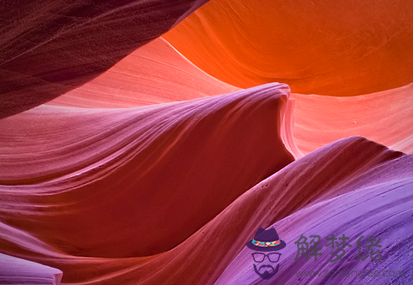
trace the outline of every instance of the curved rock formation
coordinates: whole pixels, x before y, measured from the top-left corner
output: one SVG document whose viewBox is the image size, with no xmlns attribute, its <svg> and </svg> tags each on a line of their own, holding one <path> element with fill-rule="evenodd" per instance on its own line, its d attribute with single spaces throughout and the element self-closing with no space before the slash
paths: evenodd
<svg viewBox="0 0 413 285">
<path fill-rule="evenodd" d="M 87 83 L 47 103 L 49 105 L 70 106 L 92 108 L 121 108 L 187 100 L 203 97 L 234 92 L 240 89 L 215 79 L 195 66 L 179 53 L 164 39 L 158 38 L 130 54 L 101 75 Z"/>
<path fill-rule="evenodd" d="M 411 70 L 413 63 L 413 23 L 413 4 L 410 0 L 394 1 L 314 1 L 259 1 L 218 0 L 210 2 L 195 12 L 164 36 L 175 47 L 191 61 L 209 74 L 227 83 L 243 88 L 274 81 L 287 83 L 294 93 L 348 96 L 372 93 L 402 86 L 413 82 L 413 74 Z"/>
<path fill-rule="evenodd" d="M 87 82 L 105 71 L 137 48 L 160 36 L 208 0 L 175 0 L 171 1 L 159 0 L 154 1 L 136 0 L 117 1 L 111 0 L 101 1 L 97 4 L 84 0 L 68 1 L 3 1 L 0 10 L 0 29 L 2 36 L 0 42 L 0 82 L 1 88 L 0 119 L 37 106 Z"/>
<path fill-rule="evenodd" d="M 283 284 L 296 284 L 300 282 L 308 284 L 319 284 L 326 282 L 345 284 L 361 283 L 368 284 L 409 284 L 413 281 L 410 271 L 413 263 L 407 254 L 413 246 L 412 232 L 413 198 L 411 189 L 413 185 L 412 155 L 404 156 L 360 139 L 347 139 L 325 147 L 287 166 L 281 173 L 288 173 L 287 169 L 293 169 L 308 159 L 325 156 L 320 162 L 324 168 L 316 174 L 312 173 L 300 173 L 300 177 L 312 177 L 305 180 L 305 186 L 301 188 L 297 197 L 302 202 L 307 201 L 308 205 L 272 225 L 288 245 L 283 250 L 278 272 L 272 281 Z M 251 252 L 249 248 L 244 248 L 220 276 L 215 284 L 268 284 L 267 280 L 260 278 L 253 270 Z M 319 257 L 315 263 L 313 255 L 308 262 L 304 256 L 298 255 L 297 242 L 301 236 L 317 235 L 321 237 Z M 329 262 L 335 258 L 333 250 L 326 239 L 333 235 L 339 237 L 344 235 L 349 238 L 345 253 L 341 260 Z M 274 215 L 280 211 L 275 203 L 267 212 L 262 213 L 264 217 L 255 221 L 265 227 L 273 222 L 270 212 Z M 369 243 L 364 240 L 373 237 L 381 247 L 374 248 L 373 258 L 381 260 L 371 261 L 371 253 L 364 246 Z M 271 189 L 281 175 L 276 175 L 261 183 L 261 188 L 266 185 Z M 267 194 L 258 186 L 253 190 L 262 196 L 275 195 L 274 190 Z M 290 192 L 285 189 L 279 200 L 286 199 L 292 201 Z M 321 191 L 312 187 L 313 182 L 321 187 Z M 290 187 L 290 180 L 285 180 L 285 187 Z M 250 194 L 251 190 L 242 195 L 239 199 Z M 338 164 L 336 169 L 333 165 L 334 161 Z M 307 200 L 306 195 L 315 199 Z M 249 240 L 255 233 L 251 231 Z M 356 244 L 359 239 L 361 248 Z M 263 201 L 260 208 L 267 203 Z M 349 167 L 355 167 L 353 172 Z M 371 153 L 366 156 L 366 151 Z M 312 163 L 315 167 L 318 163 Z"/>
<path fill-rule="evenodd" d="M 285 84 L 269 84 L 237 93 L 185 102 L 128 109 L 86 109 L 49 106 L 43 106 L 0 121 L 0 127 L 3 131 L 0 135 L 2 163 L 0 167 L 0 180 L 3 205 L 0 210 L 0 220 L 8 225 L 30 233 L 60 251 L 74 255 L 112 257 L 144 256 L 161 252 L 174 247 L 206 223 L 246 190 L 294 160 L 279 137 L 289 90 Z M 4 240 L 0 247 L 5 247 Z"/>
<path fill-rule="evenodd" d="M 14 235 L 2 224 L 1 243 L 4 244 L 5 238 L 11 245 L 8 250 L 15 254 L 63 269 L 65 283 L 88 284 L 158 284 L 163 283 L 196 284 L 240 284 L 252 284 L 260 281 L 251 266 L 249 250 L 245 249 L 237 256 L 239 252 L 253 235 L 258 225 L 266 227 L 278 221 L 275 225 L 282 238 L 288 243 L 283 259 L 279 276 L 287 284 L 292 284 L 297 281 L 295 270 L 310 269 L 310 264 L 300 261 L 294 261 L 295 249 L 293 242 L 302 234 L 309 233 L 326 234 L 343 232 L 354 237 L 359 233 L 376 235 L 382 239 L 384 259 L 379 268 L 391 267 L 405 270 L 411 267 L 411 262 L 395 262 L 404 250 L 411 247 L 411 224 L 408 220 L 412 214 L 412 195 L 410 188 L 413 182 L 412 155 L 407 156 L 361 138 L 356 137 L 339 141 L 318 150 L 292 163 L 243 194 L 224 210 L 193 235 L 169 251 L 149 257 L 109 258 L 78 257 L 64 254 L 40 242 L 34 238 L 13 229 Z M 310 270 L 331 268 L 325 259 Z M 351 262 L 351 269 L 361 269 L 367 264 Z M 358 253 L 353 249 L 349 254 L 349 258 L 354 258 Z M 397 280 L 408 285 L 408 278 Z M 384 284 L 393 279 L 381 279 Z M 328 255 L 328 250 L 324 249 L 323 254 Z"/>
<path fill-rule="evenodd" d="M 0 284 L 144 284 L 316 284 L 412 284 L 411 266 L 413 199 L 413 106 L 412 63 L 413 5 L 406 0 L 366 2 L 354 1 L 233 1 L 213 0 L 163 37 L 157 38 L 206 1 L 202 0 L 147 1 L 139 0 L 89 2 L 81 0 L 69 2 L 44 1 L 3 1 L 0 10 L 0 96 L 0 261 Z M 259 228 L 273 225 L 287 245 L 283 250 L 279 271 L 274 279 L 265 282 L 253 270 L 250 250 L 244 246 Z M 296 258 L 298 237 L 319 234 L 323 239 L 320 258 L 317 262 Z M 356 242 L 359 236 L 380 238 L 382 257 L 380 261 L 360 260 Z M 329 262 L 332 250 L 324 240 L 334 234 L 337 238 L 345 233 L 351 244 L 344 259 L 336 263 Z M 375 277 L 365 276 L 364 270 L 403 271 L 405 275 Z M 364 273 L 348 276 L 324 276 L 341 270 Z M 273 80 L 290 83 L 294 92 L 285 84 Z M 21 112 L 47 101 L 44 105 Z M 259 85 L 245 90 L 238 88 Z"/>
<path fill-rule="evenodd" d="M 295 101 L 294 112 L 294 141 L 298 149 L 305 154 L 336 140 L 350 136 L 359 135 L 392 148 L 409 154 L 413 154 L 413 83 L 399 88 L 353 97 L 340 97 L 313 95 L 291 94 L 291 98 Z"/>
<path fill-rule="evenodd" d="M 286 129 L 292 134 L 283 135 L 283 139 L 289 151 L 299 157 L 336 140 L 350 136 L 359 135 L 397 150 L 407 153 L 413 153 L 413 105 L 407 102 L 413 102 L 413 84 L 398 88 L 354 97 L 344 97 L 300 94 L 294 93 L 290 95 L 294 102 L 290 101 L 286 115 L 290 117 L 285 122 Z M 71 106 L 91 108 L 120 108 L 186 100 L 233 92 L 240 89 L 215 79 L 196 67 L 180 54 L 164 40 L 160 38 L 148 44 L 129 55 L 107 71 L 93 80 L 47 103 L 48 105 Z"/>
</svg>

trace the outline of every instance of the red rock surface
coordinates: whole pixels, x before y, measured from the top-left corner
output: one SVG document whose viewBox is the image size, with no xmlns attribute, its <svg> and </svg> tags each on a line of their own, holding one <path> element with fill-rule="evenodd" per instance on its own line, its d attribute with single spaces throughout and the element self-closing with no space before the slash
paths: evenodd
<svg viewBox="0 0 413 285">
<path fill-rule="evenodd" d="M 394 263 L 400 258 L 398 254 L 411 248 L 411 224 L 407 221 L 412 214 L 411 190 L 413 169 L 411 156 L 406 156 L 364 139 L 356 137 L 338 141 L 290 164 L 275 174 L 261 182 L 239 197 L 223 211 L 190 237 L 171 250 L 149 257 L 111 258 L 96 258 L 64 254 L 21 231 L 13 230 L 2 224 L 1 239 L 3 244 L 5 239 L 13 245 L 9 250 L 18 255 L 28 257 L 42 263 L 59 266 L 65 273 L 64 283 L 89 284 L 194 284 L 211 284 L 218 278 L 217 284 L 249 284 L 260 281 L 252 270 L 250 253 L 245 249 L 237 256 L 238 252 L 253 235 L 258 225 L 265 227 L 274 223 L 283 239 L 287 241 L 289 245 L 286 249 L 287 258 L 282 261 L 280 274 L 282 280 L 288 284 L 297 282 L 294 271 L 309 268 L 315 270 L 332 267 L 328 262 L 319 263 L 316 267 L 304 262 L 294 261 L 294 241 L 299 235 L 310 231 L 323 235 L 336 230 L 353 236 L 359 233 L 380 235 L 383 239 L 385 261 L 380 264 L 380 268 L 395 267 L 399 270 L 408 270 L 411 266 L 411 261 Z M 366 263 L 352 263 L 351 269 L 361 269 Z M 398 281 L 402 284 L 409 284 L 408 277 Z M 350 257 L 355 257 L 356 251 L 352 251 Z"/>
<path fill-rule="evenodd" d="M 286 85 L 270 84 L 232 94 L 179 103 L 126 109 L 87 109 L 50 106 L 43 106 L 0 121 L 0 128 L 4 131 L 0 134 L 2 162 L 0 171 L 1 195 L 5 203 L 0 210 L 0 219 L 9 226 L 31 233 L 60 252 L 82 256 L 121 257 L 142 256 L 158 253 L 176 246 L 215 216 L 242 193 L 260 181 L 280 169 L 293 160 L 280 138 L 281 120 L 283 119 L 289 91 Z M 6 238 L 0 246 L 4 247 Z"/>
<path fill-rule="evenodd" d="M 1 88 L 0 119 L 37 106 L 87 82 L 108 69 L 124 57 L 139 47 L 158 37 L 172 27 L 184 17 L 207 1 L 205 0 L 182 0 L 164 1 L 131 0 L 119 1 L 109 0 L 96 3 L 82 0 L 70 1 L 12 1 L 2 0 L 0 4 L 0 29 L 1 33 L 0 46 L 0 82 Z"/>
</svg>

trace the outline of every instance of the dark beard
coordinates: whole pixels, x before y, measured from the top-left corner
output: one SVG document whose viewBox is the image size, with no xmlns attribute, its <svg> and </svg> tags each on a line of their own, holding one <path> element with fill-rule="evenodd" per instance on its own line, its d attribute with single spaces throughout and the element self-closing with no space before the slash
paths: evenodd
<svg viewBox="0 0 413 285">
<path fill-rule="evenodd" d="M 279 265 L 278 263 L 275 269 L 272 266 L 268 265 L 263 265 L 259 267 L 259 269 L 258 270 L 255 264 L 254 265 L 254 270 L 261 278 L 265 279 L 269 279 L 275 275 L 278 271 L 279 267 Z M 270 270 L 265 270 L 264 273 L 261 273 L 258 271 L 264 268 L 268 268 Z M 272 271 L 272 273 L 269 272 Z"/>
</svg>

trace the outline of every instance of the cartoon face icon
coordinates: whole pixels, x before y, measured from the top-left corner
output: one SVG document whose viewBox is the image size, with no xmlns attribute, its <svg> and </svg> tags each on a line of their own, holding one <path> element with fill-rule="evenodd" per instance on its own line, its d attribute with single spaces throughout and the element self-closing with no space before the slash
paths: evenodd
<svg viewBox="0 0 413 285">
<path fill-rule="evenodd" d="M 261 278 L 265 279 L 269 279 L 277 273 L 279 268 L 279 264 L 276 264 L 280 259 L 281 254 L 276 252 L 271 252 L 266 254 L 261 252 L 253 252 L 252 255 L 254 262 L 253 267 L 254 265 L 254 270 Z"/>
<path fill-rule="evenodd" d="M 278 235 L 275 229 L 273 228 L 266 230 L 260 227 L 257 231 L 253 239 L 247 243 L 247 247 L 253 250 L 252 255 L 254 271 L 263 279 L 269 279 L 275 275 L 278 272 L 279 266 L 278 262 L 280 261 L 281 255 L 278 251 L 282 249 L 286 246 L 285 242 L 279 239 Z"/>
</svg>

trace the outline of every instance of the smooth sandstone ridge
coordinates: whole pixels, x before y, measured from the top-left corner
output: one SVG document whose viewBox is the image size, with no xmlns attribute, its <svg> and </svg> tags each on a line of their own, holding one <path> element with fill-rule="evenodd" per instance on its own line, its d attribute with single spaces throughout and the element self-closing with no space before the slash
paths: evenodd
<svg viewBox="0 0 413 285">
<path fill-rule="evenodd" d="M 260 181 L 294 160 L 285 147 L 280 135 L 289 91 L 288 86 L 281 84 L 269 84 L 231 94 L 184 102 L 125 109 L 90 109 L 50 106 L 45 105 L 0 121 L 0 127 L 3 131 L 0 135 L 2 163 L 0 167 L 0 190 L 1 196 L 0 219 L 5 225 L 33 235 L 61 253 L 83 256 L 110 257 L 148 256 L 168 250 L 180 243 L 215 216 L 242 193 Z M 0 243 L 0 248 L 7 248 L 8 239 L 6 234 Z"/>
<path fill-rule="evenodd" d="M 293 132 L 293 136 L 284 136 L 288 145 L 293 147 L 288 150 L 296 156 L 300 157 L 325 145 L 339 139 L 351 136 L 362 136 L 396 150 L 402 151 L 409 154 L 413 153 L 413 103 L 413 83 L 404 86 L 379 92 L 350 97 L 311 95 L 292 93 L 288 105 L 286 114 L 290 117 L 284 121 Z M 197 68 L 163 39 L 159 38 L 132 53 L 107 71 L 93 80 L 47 103 L 49 105 L 70 106 L 90 108 L 123 108 L 193 99 L 237 91 L 241 89 L 218 80 Z"/>
</svg>

